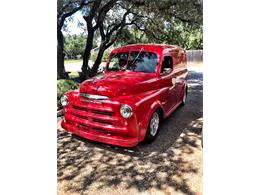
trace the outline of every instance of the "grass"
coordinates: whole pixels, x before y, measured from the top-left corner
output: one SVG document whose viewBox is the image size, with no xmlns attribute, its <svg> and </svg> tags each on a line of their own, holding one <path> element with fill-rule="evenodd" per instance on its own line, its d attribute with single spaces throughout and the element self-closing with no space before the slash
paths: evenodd
<svg viewBox="0 0 260 195">
<path fill-rule="evenodd" d="M 64 60 L 65 63 L 69 63 L 82 62 L 82 59 L 68 59 Z"/>
<path fill-rule="evenodd" d="M 79 72 L 73 71 L 69 73 L 69 77 L 71 78 L 75 78 L 79 77 Z"/>
</svg>

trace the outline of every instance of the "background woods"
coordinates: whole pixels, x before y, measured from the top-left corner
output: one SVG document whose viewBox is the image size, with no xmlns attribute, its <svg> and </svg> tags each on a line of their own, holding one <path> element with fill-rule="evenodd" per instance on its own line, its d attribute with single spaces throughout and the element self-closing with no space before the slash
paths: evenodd
<svg viewBox="0 0 260 195">
<path fill-rule="evenodd" d="M 105 53 L 108 48 L 127 44 L 140 43 L 157 43 L 176 44 L 181 46 L 186 49 L 203 49 L 202 36 L 202 0 L 189 1 L 175 0 L 152 1 L 144 0 L 58 0 L 57 13 L 57 65 L 58 79 L 68 78 L 68 74 L 64 70 L 64 58 L 74 59 L 79 58 L 83 59 L 80 78 L 84 80 L 97 74 L 99 66 Z M 78 21 L 78 28 L 84 29 L 82 34 L 72 34 L 68 33 L 69 29 L 68 24 L 73 21 L 75 22 L 75 13 L 79 13 L 83 20 Z M 90 64 L 90 58 L 94 62 Z"/>
</svg>

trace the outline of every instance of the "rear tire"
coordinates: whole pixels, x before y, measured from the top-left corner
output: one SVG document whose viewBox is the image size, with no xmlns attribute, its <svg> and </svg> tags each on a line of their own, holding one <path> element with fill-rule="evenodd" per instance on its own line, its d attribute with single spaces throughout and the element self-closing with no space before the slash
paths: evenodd
<svg viewBox="0 0 260 195">
<path fill-rule="evenodd" d="M 155 139 L 157 137 L 160 123 L 160 113 L 157 109 L 152 115 L 147 129 L 146 134 L 145 141 L 149 143 L 153 142 Z"/>
<path fill-rule="evenodd" d="M 185 88 L 184 95 L 183 96 L 181 105 L 184 106 L 186 103 L 187 95 L 188 91 L 186 86 Z"/>
</svg>

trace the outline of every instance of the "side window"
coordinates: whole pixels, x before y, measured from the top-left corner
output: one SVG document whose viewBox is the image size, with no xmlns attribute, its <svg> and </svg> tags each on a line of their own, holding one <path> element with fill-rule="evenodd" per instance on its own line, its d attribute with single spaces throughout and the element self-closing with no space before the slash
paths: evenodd
<svg viewBox="0 0 260 195">
<path fill-rule="evenodd" d="M 126 68 L 127 60 L 128 56 L 128 52 L 121 52 L 119 53 L 118 53 L 111 55 L 109 62 L 108 69 L 109 70 L 125 70 Z"/>
<path fill-rule="evenodd" d="M 161 72 L 163 74 L 170 74 L 168 73 L 172 72 L 173 69 L 172 56 L 164 56 L 162 63 Z"/>
</svg>

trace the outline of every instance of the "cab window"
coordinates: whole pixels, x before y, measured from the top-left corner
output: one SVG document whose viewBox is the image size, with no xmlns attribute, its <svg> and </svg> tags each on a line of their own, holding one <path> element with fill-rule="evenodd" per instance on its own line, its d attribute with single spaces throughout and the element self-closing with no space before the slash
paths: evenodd
<svg viewBox="0 0 260 195">
<path fill-rule="evenodd" d="M 161 74 L 170 74 L 168 73 L 172 72 L 173 68 L 172 56 L 164 56 L 162 63 L 161 70 Z"/>
<path fill-rule="evenodd" d="M 108 70 L 112 70 L 116 71 L 121 70 L 125 70 L 126 68 L 128 57 L 129 52 L 118 52 L 120 53 L 113 54 L 111 55 L 108 67 Z"/>
</svg>

